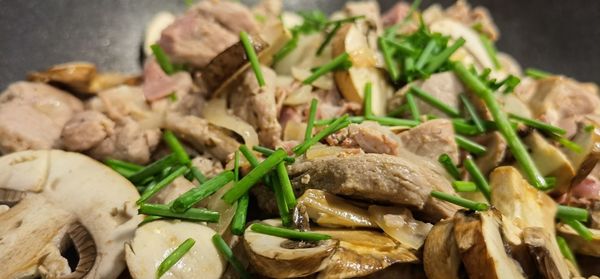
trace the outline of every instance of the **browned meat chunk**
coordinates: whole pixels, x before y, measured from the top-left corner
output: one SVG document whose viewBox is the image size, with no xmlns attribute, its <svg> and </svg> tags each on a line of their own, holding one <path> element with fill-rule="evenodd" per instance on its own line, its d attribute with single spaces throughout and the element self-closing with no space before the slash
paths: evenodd
<svg viewBox="0 0 600 279">
<path fill-rule="evenodd" d="M 473 26 L 482 32 L 487 36 L 493 40 L 497 40 L 499 36 L 499 32 L 489 12 L 486 8 L 480 6 L 473 8 L 468 4 L 466 0 L 458 0 L 455 4 L 446 9 L 446 15 L 463 23 L 468 26 Z"/>
<path fill-rule="evenodd" d="M 172 131 L 177 137 L 193 146 L 196 150 L 207 152 L 222 162 L 227 160 L 229 155 L 237 150 L 240 144 L 222 130 L 209 123 L 204 119 L 193 116 L 183 116 L 176 114 L 167 114 L 165 121 L 165 128 Z"/>
<path fill-rule="evenodd" d="M 144 70 L 144 82 L 142 86 L 143 93 L 147 100 L 152 101 L 157 100 L 172 94 L 176 94 L 181 95 L 187 93 L 192 89 L 193 83 L 190 75 L 186 72 L 180 72 L 176 73 L 171 76 L 167 75 L 158 64 L 155 59 L 150 59 L 145 63 Z"/>
<path fill-rule="evenodd" d="M 528 102 L 535 117 L 553 125 L 563 128 L 567 131 L 567 136 L 573 135 L 577 129 L 577 123 L 581 121 L 585 115 L 600 112 L 600 98 L 595 90 L 589 86 L 564 77 L 557 76 L 548 78 L 538 81 L 537 89 L 535 93 Z"/>
<path fill-rule="evenodd" d="M 250 69 L 245 72 L 241 78 L 241 84 L 234 89 L 229 96 L 230 107 L 235 114 L 247 122 L 255 128 L 258 134 L 260 144 L 269 147 L 273 147 L 279 144 L 281 140 L 281 135 L 282 129 L 278 119 L 279 114 L 275 97 L 275 83 L 276 75 L 274 71 L 266 67 L 262 67 L 262 70 L 266 85 L 262 88 L 259 86 L 254 72 Z"/>
<path fill-rule="evenodd" d="M 328 157 L 296 163 L 290 166 L 289 171 L 294 187 L 302 193 L 304 189 L 311 188 L 322 189 L 331 193 L 359 199 L 370 200 L 377 202 L 410 206 L 422 210 L 432 221 L 452 216 L 457 209 L 454 205 L 434 199 L 429 195 L 432 190 L 454 193 L 449 181 L 435 161 L 430 161 L 406 151 L 401 151 L 401 156 L 392 156 L 384 154 L 372 154 L 350 155 L 342 157 Z"/>
<path fill-rule="evenodd" d="M 415 154 L 428 158 L 435 161 L 444 153 L 448 154 L 455 164 L 459 162 L 459 156 L 458 147 L 454 139 L 455 136 L 452 122 L 447 119 L 438 119 L 425 122 L 399 135 L 404 147 Z"/>
<path fill-rule="evenodd" d="M 110 119 L 100 112 L 90 110 L 77 113 L 67 122 L 62 131 L 62 140 L 65 149 L 71 151 L 85 151 L 97 145 L 105 139 L 109 137 L 114 133 L 115 123 Z"/>
<path fill-rule="evenodd" d="M 384 13 L 382 17 L 383 25 L 386 27 L 388 27 L 401 22 L 408 16 L 410 9 L 410 5 L 407 3 L 402 1 L 398 1 L 394 6 Z"/>
<path fill-rule="evenodd" d="M 336 133 L 329 136 L 326 139 L 329 145 L 338 145 L 350 148 L 358 147 L 367 153 L 374 153 L 394 155 L 399 155 L 400 139 L 387 128 L 382 126 L 375 122 L 365 122 L 360 124 L 352 124 L 347 128 L 343 129 Z"/>
<path fill-rule="evenodd" d="M 60 135 L 64 125 L 71 117 L 75 113 L 82 110 L 83 105 L 78 99 L 65 92 L 43 83 L 17 82 L 9 86 L 5 91 L 0 94 L 0 153 L 7 153 L 31 149 L 48 149 L 61 147 Z"/>
<path fill-rule="evenodd" d="M 176 62 L 187 63 L 200 68 L 205 66 L 218 54 L 238 41 L 238 33 L 243 30 L 250 32 L 258 32 L 258 27 L 251 12 L 243 5 L 229 1 L 202 1 L 188 11 L 181 17 L 163 31 L 159 43 L 165 50 Z"/>
</svg>

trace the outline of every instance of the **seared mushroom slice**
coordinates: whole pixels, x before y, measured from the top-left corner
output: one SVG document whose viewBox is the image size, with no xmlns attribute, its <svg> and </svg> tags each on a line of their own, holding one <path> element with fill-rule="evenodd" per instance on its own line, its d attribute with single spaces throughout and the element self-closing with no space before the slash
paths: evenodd
<svg viewBox="0 0 600 279">
<path fill-rule="evenodd" d="M 412 249 L 417 250 L 422 246 L 432 226 L 431 224 L 422 222 L 414 219 L 410 210 L 398 207 L 385 207 L 374 205 L 370 205 L 368 210 L 372 220 L 387 234 L 403 245 Z"/>
<path fill-rule="evenodd" d="M 465 266 L 469 278 L 525 278 L 518 263 L 508 255 L 504 248 L 502 236 L 500 231 L 501 219 L 500 213 L 494 209 L 483 212 L 470 212 L 460 211 L 454 216 L 455 221 L 454 234 L 462 260 Z"/>
<path fill-rule="evenodd" d="M 600 116 L 596 115 L 587 115 L 585 123 L 587 126 L 582 129 L 580 128 L 576 135 L 574 137 L 572 141 L 582 147 L 582 152 L 576 152 L 566 149 L 563 150 L 577 172 L 570 185 L 577 185 L 588 176 L 600 160 Z"/>
<path fill-rule="evenodd" d="M 162 278 L 191 278 L 199 276 L 208 279 L 219 279 L 225 269 L 225 261 L 212 243 L 211 239 L 217 232 L 201 224 L 187 222 L 158 220 L 144 225 L 138 228 L 132 241 L 125 246 L 127 265 L 133 278 L 140 279 L 156 279 L 156 269 L 169 254 L 188 238 L 194 239 L 196 243 L 177 263 L 166 272 Z"/>
<path fill-rule="evenodd" d="M 557 231 L 559 235 L 563 236 L 567 241 L 570 247 L 574 252 L 585 255 L 596 257 L 600 257 L 600 230 L 596 229 L 589 229 L 592 234 L 592 240 L 588 241 L 584 239 L 576 232 L 572 228 L 568 226 L 560 223 L 557 227 Z"/>
<path fill-rule="evenodd" d="M 339 197 L 321 190 L 315 189 L 307 189 L 304 193 L 298 200 L 298 203 L 304 206 L 309 217 L 312 221 L 324 227 L 347 227 L 351 228 L 362 227 L 367 227 L 376 228 L 376 226 L 371 220 L 368 212 L 364 209 L 356 206 Z"/>
<path fill-rule="evenodd" d="M 575 169 L 565 154 L 557 147 L 551 144 L 538 133 L 535 131 L 525 139 L 525 142 L 531 150 L 531 157 L 541 174 L 545 176 L 551 176 L 556 177 L 556 186 L 553 191 L 561 193 L 567 192 L 571 184 L 571 180 L 575 175 Z"/>
<path fill-rule="evenodd" d="M 455 237 L 454 236 L 454 219 L 448 219 L 439 222 L 434 225 L 425 239 L 423 254 L 423 261 L 425 273 L 429 279 L 457 279 L 461 278 L 460 269 L 462 264 Z"/>
<path fill-rule="evenodd" d="M 316 242 L 306 242 L 290 240 L 283 238 L 259 233 L 252 231 L 249 226 L 244 233 L 244 243 L 250 264 L 256 271 L 265 276 L 276 278 L 290 278 L 307 276 L 324 269 L 327 265 L 330 257 L 333 253 L 338 242 L 334 240 L 328 240 Z M 281 226 L 281 221 L 276 219 L 263 220 L 263 223 L 274 226 Z"/>
<path fill-rule="evenodd" d="M 564 257 L 561 253 L 559 248 L 555 240 L 555 237 L 543 228 L 537 227 L 531 227 L 523 229 L 523 238 L 524 242 L 528 247 L 534 259 L 536 260 L 539 271 L 544 278 L 561 279 L 566 279 L 570 278 L 570 273 L 569 268 Z"/>
<path fill-rule="evenodd" d="M 129 181 L 109 168 L 81 154 L 55 150 L 20 151 L 0 158 L 0 186 L 4 193 L 11 191 L 22 191 L 25 198 L 0 216 L 0 258 L 21 262 L 23 265 L 0 269 L 0 278 L 38 276 L 80 278 L 115 278 L 125 268 L 123 244 L 131 238 L 136 227 L 140 220 L 135 209 L 135 202 L 139 197 L 137 190 Z M 71 271 L 66 259 L 60 256 L 58 244 L 72 242 L 80 254 L 79 265 L 75 271 Z M 49 256 L 38 253 L 42 249 L 46 249 L 53 254 Z M 29 239 L 34 235 L 46 235 L 39 239 Z M 21 256 L 15 257 L 15 252 Z"/>
</svg>

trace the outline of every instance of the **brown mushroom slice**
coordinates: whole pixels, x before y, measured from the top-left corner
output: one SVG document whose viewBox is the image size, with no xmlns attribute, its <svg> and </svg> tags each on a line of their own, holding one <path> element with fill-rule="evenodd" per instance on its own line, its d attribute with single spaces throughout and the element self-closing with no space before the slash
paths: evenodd
<svg viewBox="0 0 600 279">
<path fill-rule="evenodd" d="M 370 205 L 368 210 L 372 220 L 387 234 L 402 244 L 412 249 L 418 250 L 424 243 L 425 239 L 432 227 L 431 224 L 422 222 L 414 219 L 410 210 L 398 207 L 385 207 L 374 205 Z"/>
<path fill-rule="evenodd" d="M 562 236 L 566 239 L 568 243 L 570 248 L 575 252 L 581 254 L 596 257 L 600 257 L 600 230 L 596 229 L 588 229 L 592 234 L 592 240 L 588 241 L 584 239 L 575 231 L 570 227 L 563 224 L 557 225 L 557 230 L 558 234 Z"/>
<path fill-rule="evenodd" d="M 503 162 L 506 156 L 507 147 L 507 143 L 503 136 L 498 132 L 494 132 L 486 134 L 477 137 L 479 143 L 485 146 L 487 150 L 485 154 L 476 158 L 476 162 L 481 171 L 485 174 L 489 173 L 492 170 Z"/>
<path fill-rule="evenodd" d="M 435 224 L 431 229 L 425 240 L 423 254 L 423 261 L 425 273 L 429 279 L 457 279 L 461 278 L 460 269 L 462 264 L 455 237 L 454 236 L 454 223 L 453 219 L 446 219 Z"/>
<path fill-rule="evenodd" d="M 348 100 L 353 102 L 362 103 L 365 85 L 370 81 L 372 84 L 372 109 L 374 114 L 379 115 L 384 115 L 386 110 L 386 101 L 393 93 L 393 89 L 387 81 L 382 71 L 376 68 L 376 58 L 375 53 L 369 46 L 366 35 L 361 32 L 357 25 L 353 24 L 346 24 L 337 32 L 332 42 L 332 56 L 336 57 L 344 53 L 349 53 L 353 66 L 345 71 L 335 71 L 334 78 L 336 83 L 343 96 Z"/>
<path fill-rule="evenodd" d="M 564 257 L 561 253 L 559 247 L 554 239 L 556 238 L 543 228 L 539 227 L 528 227 L 523 230 L 523 241 L 528 247 L 530 252 L 537 263 L 538 269 L 543 278 L 562 279 L 566 279 L 570 278 L 570 273 L 569 268 Z"/>
<path fill-rule="evenodd" d="M 369 217 L 369 213 L 364 209 L 358 207 L 337 196 L 318 189 L 307 189 L 304 193 L 298 200 L 298 204 L 305 206 L 307 213 L 311 220 L 323 227 L 347 227 L 351 228 L 364 227 L 376 228 L 376 225 L 372 223 Z"/>
<path fill-rule="evenodd" d="M 525 278 L 518 263 L 508 255 L 505 249 L 500 229 L 501 221 L 500 213 L 493 209 L 483 212 L 470 212 L 460 211 L 454 216 L 455 221 L 454 234 L 460 254 L 469 278 Z"/>
<path fill-rule="evenodd" d="M 588 176 L 600 160 L 600 116 L 596 115 L 588 115 L 585 122 L 591 129 L 591 130 L 587 127 L 579 130 L 572 140 L 582 148 L 582 152 L 576 152 L 566 149 L 563 150 L 577 172 L 570 185 L 577 185 Z"/>
<path fill-rule="evenodd" d="M 575 175 L 575 169 L 565 154 L 558 148 L 550 143 L 541 135 L 535 131 L 525 139 L 525 142 L 531 150 L 531 157 L 541 174 L 545 176 L 551 176 L 556 178 L 556 187 L 552 190 L 561 193 L 567 192 L 571 184 L 570 182 Z"/>
<path fill-rule="evenodd" d="M 279 237 L 259 233 L 252 231 L 249 226 L 244 233 L 244 246 L 250 263 L 253 268 L 262 275 L 274 278 L 290 278 L 307 276 L 324 269 L 327 265 L 330 257 L 333 253 L 338 242 L 334 240 L 327 240 L 314 243 L 309 243 L 298 241 L 294 241 Z M 275 226 L 281 226 L 281 220 L 269 219 L 261 222 Z"/>
</svg>

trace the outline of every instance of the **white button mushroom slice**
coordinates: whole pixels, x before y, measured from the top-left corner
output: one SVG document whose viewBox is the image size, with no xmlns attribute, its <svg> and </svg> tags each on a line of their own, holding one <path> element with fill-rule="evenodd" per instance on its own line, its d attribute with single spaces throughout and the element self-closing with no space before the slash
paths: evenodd
<svg viewBox="0 0 600 279">
<path fill-rule="evenodd" d="M 145 34 L 144 39 L 144 52 L 145 56 L 152 56 L 152 51 L 150 46 L 155 43 L 160 39 L 162 31 L 168 26 L 175 21 L 175 17 L 171 12 L 161 11 L 154 15 L 150 22 L 146 26 Z"/>
<path fill-rule="evenodd" d="M 386 233 L 400 243 L 409 248 L 417 250 L 423 245 L 426 237 L 433 225 L 419 221 L 414 219 L 410 211 L 406 208 L 392 207 L 385 207 L 373 205 L 368 208 L 372 220 Z"/>
<path fill-rule="evenodd" d="M 347 24 L 338 31 L 332 42 L 332 56 L 335 57 L 345 52 L 349 54 L 353 65 L 348 71 L 336 71 L 334 74 L 335 81 L 343 96 L 347 99 L 354 102 L 362 103 L 365 85 L 370 81 L 372 84 L 372 110 L 375 115 L 384 115 L 386 108 L 386 101 L 393 94 L 393 89 L 387 81 L 382 71 L 376 68 L 376 57 L 375 53 L 369 46 L 366 35 L 362 33 L 356 25 L 352 24 Z"/>
<path fill-rule="evenodd" d="M 264 276 L 275 278 L 291 278 L 307 276 L 317 272 L 325 268 L 335 248 L 337 242 L 333 240 L 320 241 L 316 243 L 310 243 L 294 241 L 279 237 L 259 233 L 252 231 L 249 226 L 244 233 L 244 244 L 251 266 Z M 262 222 L 274 226 L 281 226 L 281 220 L 270 219 Z"/>
<path fill-rule="evenodd" d="M 49 162 L 49 153 L 46 151 L 39 151 L 37 152 L 20 152 L 12 153 L 8 155 L 0 157 L 0 188 L 21 191 L 39 192 L 42 191 L 48 174 Z"/>
<path fill-rule="evenodd" d="M 135 236 L 131 243 L 125 246 L 128 269 L 134 279 L 156 279 L 156 272 L 158 267 L 168 255 L 187 239 L 191 238 L 196 241 L 195 245 L 172 267 L 160 278 L 166 279 L 171 278 L 194 278 L 217 279 L 221 277 L 225 267 L 225 261 L 221 257 L 217 249 L 212 243 L 211 239 L 217 232 L 201 224 L 187 222 L 158 220 L 144 225 L 136 230 Z"/>
</svg>

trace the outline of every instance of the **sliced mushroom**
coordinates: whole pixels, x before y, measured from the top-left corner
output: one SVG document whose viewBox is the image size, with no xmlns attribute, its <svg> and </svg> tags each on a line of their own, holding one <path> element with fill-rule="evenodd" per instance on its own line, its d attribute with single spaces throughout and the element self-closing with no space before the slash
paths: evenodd
<svg viewBox="0 0 600 279">
<path fill-rule="evenodd" d="M 140 279 L 156 279 L 156 271 L 161 262 L 186 239 L 191 238 L 197 243 L 172 267 L 160 278 L 190 278 L 200 276 L 207 279 L 219 279 L 225 269 L 225 261 L 212 243 L 211 239 L 217 232 L 201 224 L 187 222 L 158 220 L 144 225 L 138 228 L 132 241 L 125 248 L 128 268 L 133 278 Z"/>
<path fill-rule="evenodd" d="M 348 53 L 353 64 L 351 68 L 345 71 L 338 71 L 334 73 L 335 81 L 343 96 L 347 99 L 354 102 L 362 103 L 365 85 L 370 81 L 372 84 L 372 109 L 374 114 L 379 115 L 384 115 L 386 110 L 386 100 L 393 94 L 393 89 L 388 83 L 382 71 L 376 68 L 376 58 L 375 53 L 369 46 L 366 35 L 362 33 L 356 25 L 352 24 L 346 24 L 337 32 L 332 42 L 332 54 L 334 58 L 343 53 Z"/>
<path fill-rule="evenodd" d="M 587 127 L 580 129 L 574 137 L 572 141 L 582 147 L 582 152 L 575 152 L 567 149 L 563 149 L 567 157 L 577 171 L 577 173 L 571 182 L 571 185 L 577 185 L 588 176 L 600 160 L 600 116 L 596 115 L 588 115 L 584 123 L 591 126 L 592 130 L 588 130 Z"/>
<path fill-rule="evenodd" d="M 531 150 L 531 157 L 541 174 L 545 176 L 552 176 L 556 178 L 556 185 L 553 191 L 561 193 L 567 192 L 571 184 L 571 181 L 575 175 L 575 170 L 571 162 L 561 150 L 555 146 L 551 144 L 538 133 L 535 131 L 525 139 L 525 142 Z"/>
<path fill-rule="evenodd" d="M 0 258 L 16 262 L 10 269 L 0 269 L 0 278 L 19 278 L 31 276 L 82 278 L 115 278 L 125 268 L 123 244 L 131 238 L 136 227 L 140 220 L 135 209 L 135 201 L 140 197 L 136 189 L 129 181 L 109 168 L 83 155 L 56 150 L 20 151 L 0 158 L 0 182 L 2 192 L 21 191 L 20 197 L 25 198 L 0 216 L 0 228 L 9 230 L 0 230 Z M 73 243 L 79 254 L 78 267 L 74 270 L 70 269 L 66 258 L 59 255 L 61 242 L 64 244 Z M 49 252 L 48 256 L 39 252 L 43 249 Z M 30 239 L 35 235 L 40 235 L 41 239 Z M 16 200 L 13 195 L 12 204 Z"/>
<path fill-rule="evenodd" d="M 410 210 L 398 207 L 385 207 L 374 205 L 370 205 L 368 210 L 372 220 L 387 234 L 400 243 L 411 249 L 418 250 L 424 243 L 425 239 L 432 227 L 431 224 L 422 222 L 414 219 Z"/>
<path fill-rule="evenodd" d="M 478 142 L 486 147 L 487 150 L 486 153 L 476 158 L 476 162 L 481 171 L 486 174 L 502 163 L 506 157 L 507 143 L 503 136 L 498 132 L 492 132 L 477 137 Z"/>
<path fill-rule="evenodd" d="M 523 229 L 523 238 L 524 242 L 528 247 L 533 257 L 537 263 L 539 271 L 544 278 L 561 279 L 566 279 L 571 278 L 569 268 L 563 255 L 562 255 L 553 235 L 543 228 L 537 227 L 536 228 L 531 227 Z"/>
<path fill-rule="evenodd" d="M 455 221 L 454 234 L 462 260 L 465 266 L 469 278 L 525 278 L 518 263 L 508 255 L 504 248 L 503 240 L 500 230 L 501 220 L 500 213 L 493 209 L 483 212 L 468 212 L 460 211 L 454 216 Z"/>
<path fill-rule="evenodd" d="M 557 230 L 558 234 L 562 236 L 566 239 L 568 243 L 570 248 L 575 252 L 581 254 L 596 257 L 600 257 L 600 230 L 596 229 L 589 229 L 592 234 L 592 240 L 588 241 L 584 239 L 576 232 L 569 226 L 562 224 L 557 225 Z"/>
<path fill-rule="evenodd" d="M 428 278 L 433 279 L 457 279 L 461 278 L 460 269 L 462 264 L 454 234 L 454 219 L 448 219 L 439 222 L 434 225 L 427 236 L 424 246 L 423 257 L 424 270 Z"/>
<path fill-rule="evenodd" d="M 263 234 L 252 231 L 249 226 L 244 233 L 244 244 L 251 266 L 262 275 L 274 278 L 289 278 L 307 276 L 322 270 L 327 266 L 330 257 L 333 253 L 336 247 L 337 241 L 333 240 L 320 241 L 316 243 L 309 243 L 289 240 L 284 238 Z M 274 219 L 264 220 L 263 223 L 275 226 L 281 226 L 281 221 Z"/>
<path fill-rule="evenodd" d="M 348 228 L 365 227 L 376 228 L 376 226 L 369 217 L 369 214 L 366 210 L 356 206 L 339 197 L 321 190 L 313 189 L 307 189 L 304 193 L 298 200 L 298 204 L 305 206 L 308 215 L 312 221 L 324 227 L 350 227 Z"/>
</svg>

